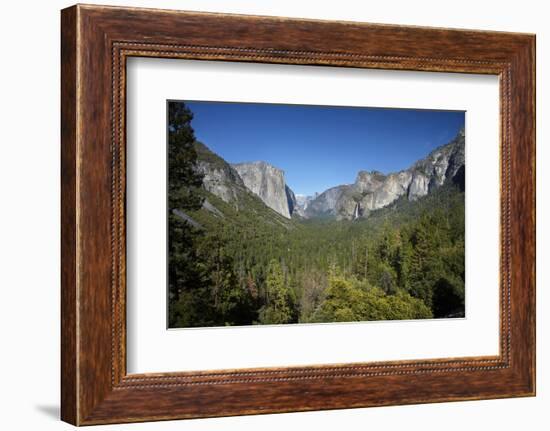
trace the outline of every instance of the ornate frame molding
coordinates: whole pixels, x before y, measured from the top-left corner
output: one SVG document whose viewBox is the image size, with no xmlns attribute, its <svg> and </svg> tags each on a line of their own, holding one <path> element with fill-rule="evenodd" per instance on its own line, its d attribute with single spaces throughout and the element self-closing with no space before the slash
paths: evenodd
<svg viewBox="0 0 550 431">
<path fill-rule="evenodd" d="M 534 165 L 534 36 L 515 34 L 284 19 L 78 5 L 62 11 L 62 419 L 74 424 L 90 424 L 383 405 L 533 395 L 535 378 L 534 275 L 535 208 Z M 126 59 L 131 56 L 292 64 L 492 74 L 500 76 L 501 132 L 501 210 L 500 355 L 493 357 L 442 358 L 434 360 L 341 364 L 320 366 L 126 375 L 125 194 Z M 307 35 L 315 34 L 321 42 L 308 42 Z M 206 26 L 219 29 L 215 33 L 201 30 Z M 263 401 L 246 396 L 252 392 Z M 307 390 L 307 399 L 299 396 Z"/>
</svg>

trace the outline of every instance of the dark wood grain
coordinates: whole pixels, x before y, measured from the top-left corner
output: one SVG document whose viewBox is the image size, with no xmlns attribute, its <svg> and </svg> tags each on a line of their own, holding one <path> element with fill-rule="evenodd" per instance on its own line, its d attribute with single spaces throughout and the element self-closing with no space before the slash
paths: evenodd
<svg viewBox="0 0 550 431">
<path fill-rule="evenodd" d="M 76 295 L 77 283 L 76 276 L 77 272 L 76 265 L 76 215 L 77 211 L 76 194 L 76 126 L 77 122 L 76 113 L 76 65 L 77 61 L 76 42 L 77 29 L 76 24 L 76 8 L 67 9 L 62 15 L 61 26 L 61 182 L 61 253 L 62 257 L 61 276 L 61 312 L 62 316 L 61 335 L 61 416 L 63 420 L 72 423 L 78 423 L 77 367 L 77 299 Z"/>
<path fill-rule="evenodd" d="M 62 12 L 62 419 L 76 425 L 199 417 L 329 409 L 532 395 L 535 391 L 535 195 L 534 88 L 535 39 L 533 35 L 321 21 L 92 6 L 75 6 Z M 257 369 L 126 375 L 125 340 L 125 180 L 125 141 L 126 58 L 136 56 L 369 68 L 496 74 L 501 81 L 501 303 L 500 354 L 495 357 L 442 358 L 432 360 Z"/>
</svg>

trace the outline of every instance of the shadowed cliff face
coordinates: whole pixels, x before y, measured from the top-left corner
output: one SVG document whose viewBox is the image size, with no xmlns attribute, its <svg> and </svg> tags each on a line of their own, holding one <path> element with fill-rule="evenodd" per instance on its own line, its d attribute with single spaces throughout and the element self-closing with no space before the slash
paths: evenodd
<svg viewBox="0 0 550 431">
<path fill-rule="evenodd" d="M 290 215 L 294 214 L 295 209 L 296 211 L 297 205 L 297 200 L 296 196 L 292 190 L 288 185 L 285 185 L 285 191 L 287 199 L 288 207 Z"/>
<path fill-rule="evenodd" d="M 407 169 L 399 172 L 386 174 L 376 171 L 359 171 L 354 183 L 335 186 L 315 196 L 296 196 L 285 181 L 284 171 L 263 161 L 230 164 L 201 144 L 197 144 L 199 156 L 199 169 L 204 175 L 204 188 L 227 202 L 234 202 L 238 206 L 239 194 L 248 191 L 259 197 L 264 204 L 286 218 L 297 216 L 305 218 L 326 217 L 351 220 L 368 216 L 370 211 L 386 207 L 402 196 L 406 196 L 411 201 L 418 199 L 458 175 L 464 184 L 464 166 L 465 162 L 464 147 L 465 143 L 464 130 L 461 130 L 451 142 L 436 149 Z"/>
</svg>

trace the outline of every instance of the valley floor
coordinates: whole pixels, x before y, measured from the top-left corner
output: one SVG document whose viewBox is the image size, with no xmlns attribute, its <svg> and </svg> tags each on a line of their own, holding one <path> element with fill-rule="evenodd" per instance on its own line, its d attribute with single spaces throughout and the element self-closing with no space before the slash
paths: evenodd
<svg viewBox="0 0 550 431">
<path fill-rule="evenodd" d="M 373 212 L 368 218 L 355 221 L 337 221 L 333 219 L 287 219 L 255 201 L 241 202 L 240 208 L 227 203 L 207 192 L 204 196 L 210 207 L 189 213 L 201 228 L 193 228 L 172 214 L 173 222 L 186 231 L 185 244 L 175 244 L 179 253 L 171 253 L 169 305 L 171 327 L 213 326 L 310 322 L 332 322 L 459 317 L 464 315 L 464 194 L 455 186 L 450 184 L 421 199 L 411 202 L 404 198 L 383 209 Z M 182 255 L 186 264 L 185 270 L 175 271 Z"/>
</svg>

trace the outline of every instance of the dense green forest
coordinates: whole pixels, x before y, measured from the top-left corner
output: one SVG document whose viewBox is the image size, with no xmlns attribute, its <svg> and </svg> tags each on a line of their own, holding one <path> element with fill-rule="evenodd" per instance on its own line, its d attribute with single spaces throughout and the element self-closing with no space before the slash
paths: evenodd
<svg viewBox="0 0 550 431">
<path fill-rule="evenodd" d="M 353 221 L 329 219 L 285 219 L 249 194 L 241 193 L 238 204 L 225 202 L 202 187 L 202 176 L 195 168 L 199 156 L 212 158 L 195 139 L 191 125 L 192 113 L 182 104 L 170 104 L 169 113 L 168 267 L 169 327 L 181 327 L 328 322 L 464 317 L 464 191 L 463 176 L 440 187 L 421 199 L 409 201 L 403 196 L 386 208 L 374 211 L 366 218 Z M 205 200 L 216 208 L 216 212 L 203 210 Z M 181 210 L 195 222 L 190 223 L 177 214 Z"/>
</svg>

